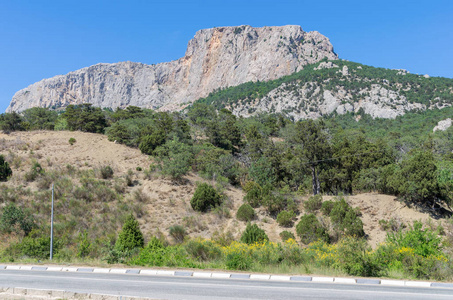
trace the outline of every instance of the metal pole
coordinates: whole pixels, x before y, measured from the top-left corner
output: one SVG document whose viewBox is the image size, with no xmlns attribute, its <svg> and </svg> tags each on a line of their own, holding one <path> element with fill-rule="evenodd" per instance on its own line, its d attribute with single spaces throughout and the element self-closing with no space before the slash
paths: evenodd
<svg viewBox="0 0 453 300">
<path fill-rule="evenodd" d="M 50 260 L 52 260 L 53 254 L 53 224 L 54 206 L 54 184 L 52 184 L 52 196 L 51 213 L 51 229 L 50 252 Z"/>
</svg>

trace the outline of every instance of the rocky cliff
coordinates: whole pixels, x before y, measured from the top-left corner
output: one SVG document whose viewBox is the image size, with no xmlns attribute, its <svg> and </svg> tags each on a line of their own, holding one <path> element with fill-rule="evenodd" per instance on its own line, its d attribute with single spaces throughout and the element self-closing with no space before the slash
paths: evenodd
<svg viewBox="0 0 453 300">
<path fill-rule="evenodd" d="M 208 28 L 197 32 L 193 39 L 189 41 L 185 56 L 175 61 L 151 65 L 129 62 L 123 62 L 112 64 L 98 64 L 69 73 L 40 81 L 16 93 L 7 109 L 7 112 L 24 110 L 31 107 L 63 107 L 70 104 L 91 103 L 96 106 L 116 108 L 131 105 L 148 108 L 173 110 L 185 103 L 192 102 L 201 97 L 205 97 L 214 90 L 231 86 L 236 86 L 244 82 L 272 80 L 301 70 L 305 65 L 317 62 L 325 58 L 333 61 L 337 58 L 329 39 L 317 32 L 304 32 L 300 26 L 290 26 L 254 28 L 250 26 Z"/>
</svg>

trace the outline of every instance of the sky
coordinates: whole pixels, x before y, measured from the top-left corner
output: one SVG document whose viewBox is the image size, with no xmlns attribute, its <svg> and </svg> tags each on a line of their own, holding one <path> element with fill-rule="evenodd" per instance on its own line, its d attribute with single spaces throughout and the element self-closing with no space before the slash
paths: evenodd
<svg viewBox="0 0 453 300">
<path fill-rule="evenodd" d="M 300 25 L 304 31 L 318 31 L 329 38 L 340 58 L 373 66 L 397 69 L 406 69 L 412 73 L 453 78 L 453 0 L 412 1 L 408 0 L 357 1 L 353 0 L 320 1 L 290 0 L 196 0 L 190 1 L 174 0 L 150 1 L 128 0 L 121 1 L 109 0 L 57 0 L 0 0 L 0 112 L 4 112 L 15 92 L 42 79 L 59 75 L 98 63 L 111 63 L 129 61 L 154 64 L 178 59 L 184 55 L 188 41 L 194 36 L 196 31 L 205 28 L 227 26 L 250 25 L 254 27 L 292 25 Z"/>
</svg>

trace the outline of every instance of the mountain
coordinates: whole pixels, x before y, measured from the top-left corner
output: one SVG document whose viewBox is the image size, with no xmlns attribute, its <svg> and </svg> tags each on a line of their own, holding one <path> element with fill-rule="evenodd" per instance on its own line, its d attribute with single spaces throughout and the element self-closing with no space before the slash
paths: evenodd
<svg viewBox="0 0 453 300">
<path fill-rule="evenodd" d="M 6 112 L 19 112 L 32 107 L 49 107 L 53 108 L 64 107 L 71 104 L 91 103 L 96 106 L 113 108 L 131 105 L 147 108 L 170 110 L 176 109 L 185 103 L 189 103 L 206 96 L 214 90 L 238 85 L 247 82 L 272 80 L 302 70 L 305 65 L 314 63 L 324 59 L 334 60 L 338 59 L 328 38 L 317 32 L 304 32 L 300 26 L 290 26 L 254 28 L 250 26 L 224 27 L 199 30 L 193 39 L 189 41 L 185 56 L 177 60 L 153 65 L 129 62 L 109 64 L 102 63 L 48 79 L 41 80 L 18 92 L 14 96 Z"/>
<path fill-rule="evenodd" d="M 314 119 L 334 113 L 340 114 L 351 113 L 364 113 L 374 118 L 389 118 L 393 119 L 410 111 L 423 111 L 427 109 L 440 109 L 451 106 L 453 102 L 453 79 L 423 75 L 411 74 L 404 70 L 395 70 L 373 67 L 343 60 L 325 61 L 306 66 L 299 72 L 273 80 L 265 82 L 251 82 L 213 92 L 209 96 L 197 101 L 213 105 L 218 109 L 226 108 L 232 111 L 235 115 L 246 117 L 262 113 L 279 113 L 289 116 L 295 120 L 304 119 Z"/>
</svg>

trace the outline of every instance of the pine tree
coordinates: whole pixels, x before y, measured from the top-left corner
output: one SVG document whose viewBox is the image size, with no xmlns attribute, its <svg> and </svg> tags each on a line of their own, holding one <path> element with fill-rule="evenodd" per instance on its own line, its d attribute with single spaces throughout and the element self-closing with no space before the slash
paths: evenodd
<svg viewBox="0 0 453 300">
<path fill-rule="evenodd" d="M 142 248 L 144 245 L 144 240 L 143 235 L 139 227 L 139 224 L 132 214 L 127 217 L 127 218 L 125 223 L 118 237 L 115 247 L 118 251 L 129 251 L 135 248 Z"/>
</svg>

